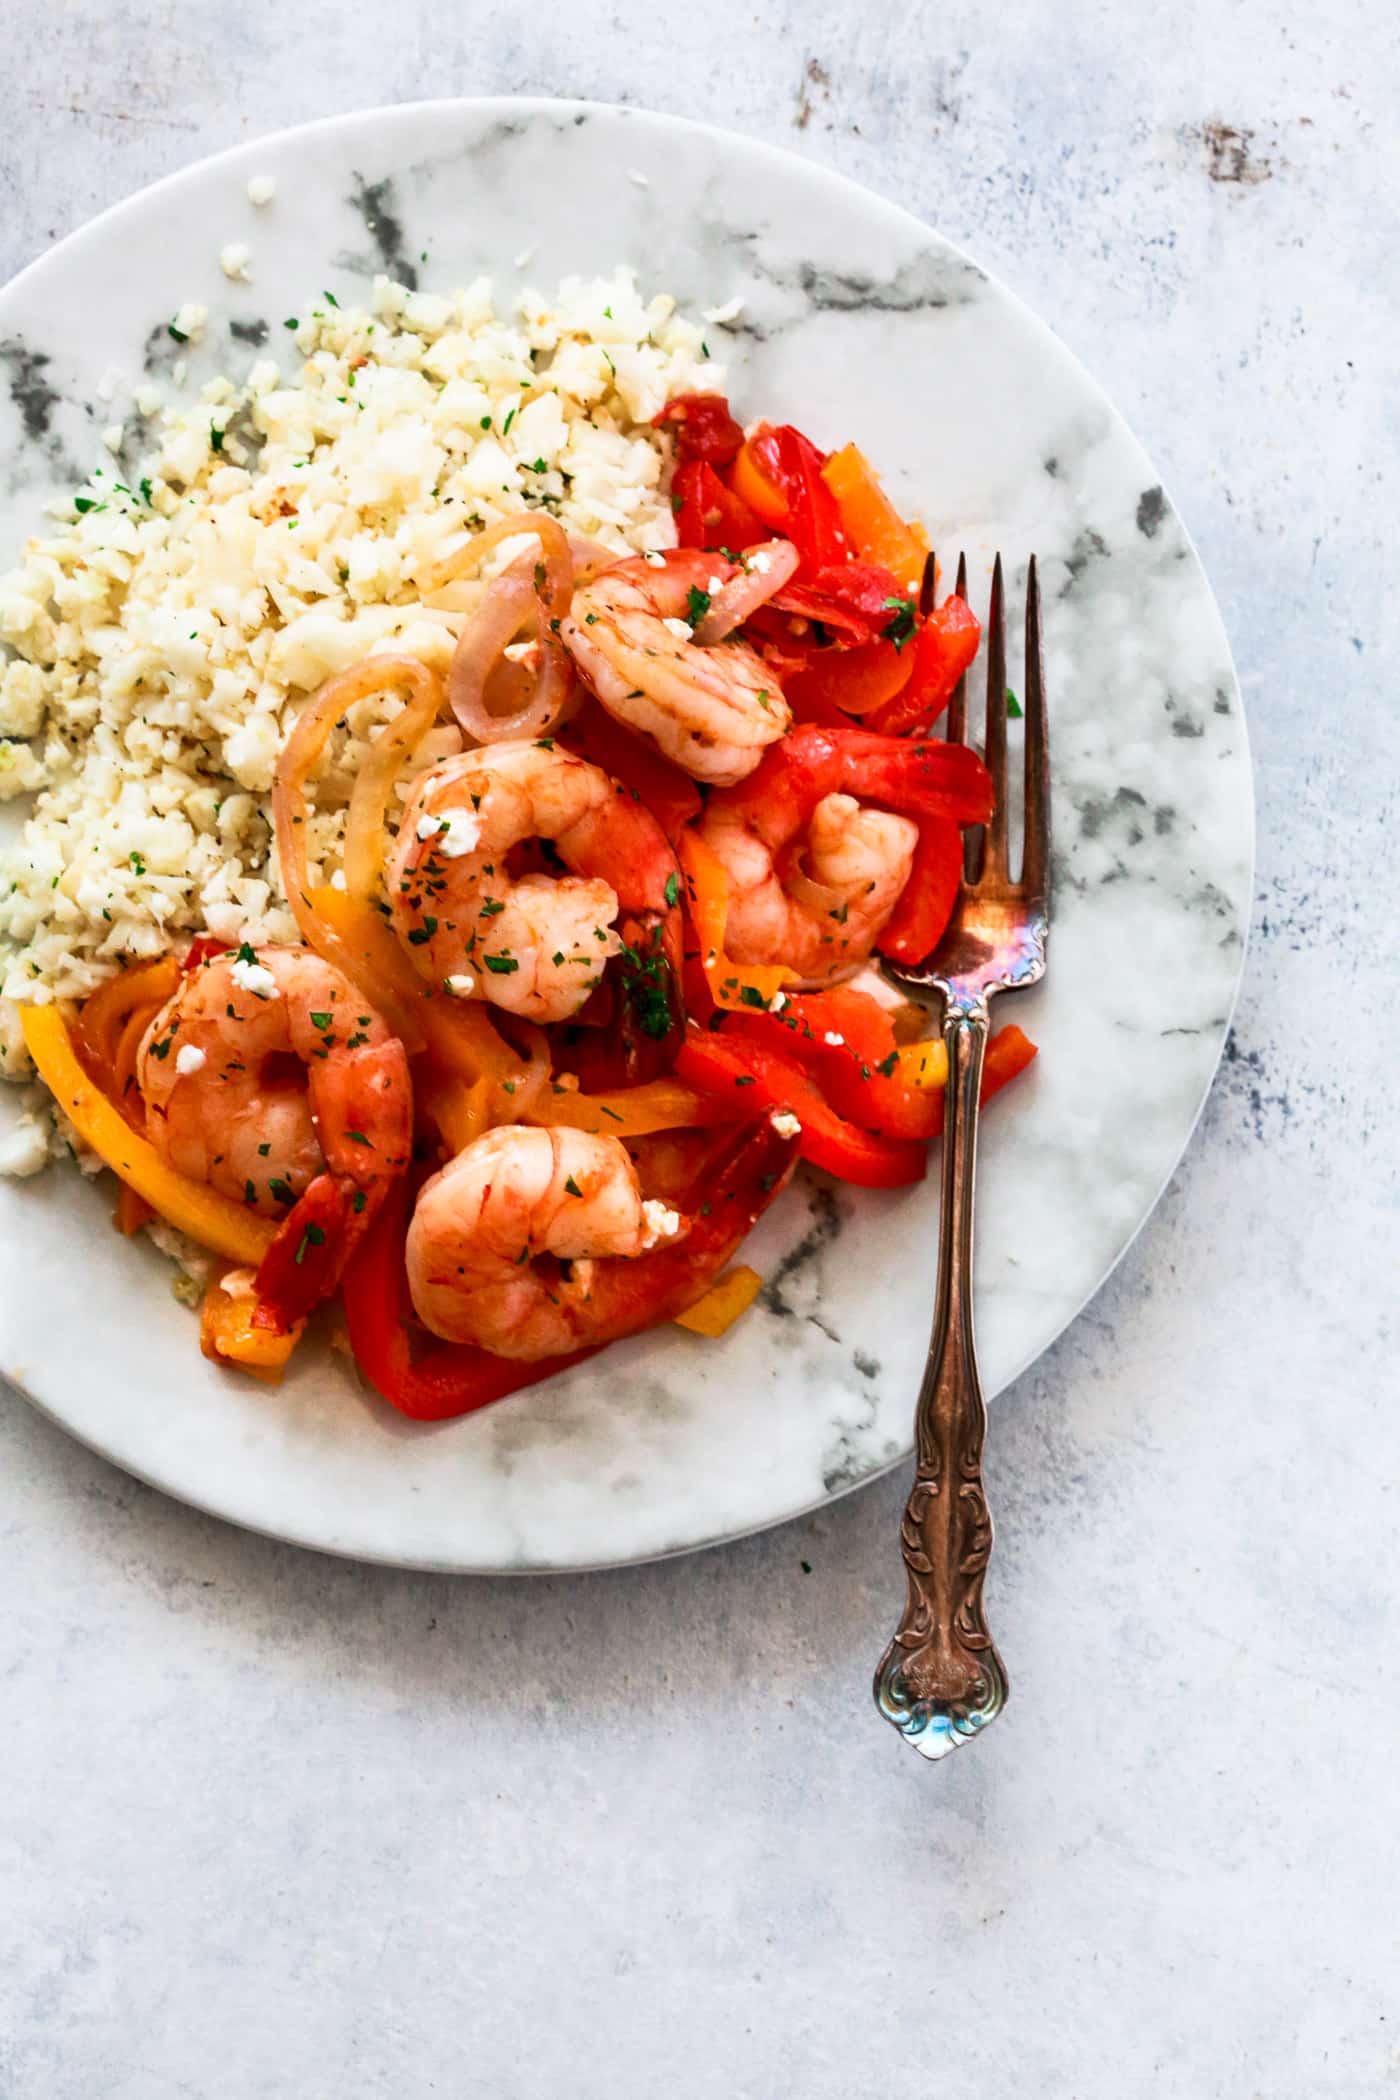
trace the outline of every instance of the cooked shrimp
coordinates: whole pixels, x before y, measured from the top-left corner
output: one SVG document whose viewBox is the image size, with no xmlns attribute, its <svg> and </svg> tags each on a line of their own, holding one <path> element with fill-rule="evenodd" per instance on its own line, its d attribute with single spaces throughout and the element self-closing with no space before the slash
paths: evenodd
<svg viewBox="0 0 1400 2100">
<path fill-rule="evenodd" d="M 419 1317 L 435 1335 L 531 1362 L 597 1346 L 665 1320 L 695 1301 L 784 1182 L 796 1156 L 796 1142 L 767 1117 L 728 1140 L 688 1197 L 689 1214 L 642 1196 L 635 1169 L 621 1141 L 568 1128 L 501 1126 L 480 1137 L 422 1187 L 409 1229 L 406 1254 L 411 1297 Z"/>
<path fill-rule="evenodd" d="M 743 786 L 710 796 L 700 823 L 701 834 L 726 867 L 732 882 L 724 950 L 735 963 L 787 965 L 802 986 L 822 986 L 849 976 L 867 961 L 911 874 L 921 817 L 984 818 L 990 806 L 981 799 L 986 774 L 973 753 L 943 744 L 911 743 L 853 728 L 832 730 L 806 725 L 794 730 Z"/>
<path fill-rule="evenodd" d="M 622 952 L 644 1034 L 666 1036 L 679 1017 L 675 995 L 680 949 L 677 862 L 670 846 L 650 813 L 597 766 L 549 744 L 510 741 L 445 760 L 421 777 L 406 807 L 387 875 L 393 922 L 415 966 L 427 981 L 541 1023 L 567 1020 L 584 1004 L 612 956 Z M 548 841 L 567 872 L 513 874 L 509 855 L 532 840 Z"/>
<path fill-rule="evenodd" d="M 685 549 L 619 562 L 576 588 L 562 636 L 582 674 L 606 709 L 696 779 L 719 785 L 736 784 L 753 771 L 765 749 L 785 733 L 792 716 L 774 675 L 754 649 L 738 638 L 706 644 L 695 635 L 713 599 L 748 576 L 748 569 L 718 553 Z"/>
<path fill-rule="evenodd" d="M 146 1105 L 150 1140 L 174 1168 L 268 1215 L 281 1217 L 325 1164 L 362 1188 L 403 1166 L 411 1143 L 411 1098 L 403 1050 L 362 995 L 341 972 L 306 948 L 245 948 L 212 956 L 192 971 L 151 1023 L 139 1052 L 138 1079 Z"/>
</svg>

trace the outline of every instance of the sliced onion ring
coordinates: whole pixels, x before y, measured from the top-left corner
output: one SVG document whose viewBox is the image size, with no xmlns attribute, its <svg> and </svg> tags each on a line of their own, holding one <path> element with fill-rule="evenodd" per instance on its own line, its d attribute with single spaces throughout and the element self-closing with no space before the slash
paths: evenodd
<svg viewBox="0 0 1400 2100">
<path fill-rule="evenodd" d="M 574 692 L 573 663 L 559 638 L 559 626 L 568 611 L 574 583 L 574 563 L 567 535 L 552 517 L 531 511 L 507 518 L 468 541 L 428 580 L 433 591 L 474 570 L 492 547 L 529 533 L 539 541 L 539 557 L 524 553 L 488 585 L 484 601 L 462 630 L 447 677 L 447 698 L 458 723 L 480 744 L 540 736 L 558 725 Z M 495 714 L 486 703 L 486 681 L 532 611 L 535 617 L 540 648 L 538 673 L 524 706 L 505 714 Z"/>
<path fill-rule="evenodd" d="M 798 564 L 798 551 L 791 541 L 777 538 L 745 551 L 739 567 L 714 596 L 707 611 L 695 627 L 694 641 L 703 646 L 723 640 L 788 583 Z"/>
</svg>

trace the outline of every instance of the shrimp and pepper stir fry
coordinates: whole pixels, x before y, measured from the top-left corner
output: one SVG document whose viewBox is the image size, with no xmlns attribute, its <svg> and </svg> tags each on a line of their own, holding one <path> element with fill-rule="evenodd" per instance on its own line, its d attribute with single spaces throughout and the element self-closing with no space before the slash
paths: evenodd
<svg viewBox="0 0 1400 2100">
<path fill-rule="evenodd" d="M 963 827 L 988 821 L 991 783 L 976 755 L 931 733 L 977 641 L 977 623 L 958 596 L 934 609 L 924 549 L 852 446 L 828 457 L 787 426 L 743 432 L 719 397 L 686 397 L 657 418 L 673 439 L 677 547 L 617 558 L 534 512 L 492 527 L 467 565 L 501 542 L 503 568 L 461 630 L 448 676 L 408 658 L 372 659 L 318 693 L 283 757 L 274 804 L 280 860 L 305 946 L 198 944 L 187 958 L 132 972 L 130 999 L 106 998 L 100 1040 L 123 1046 L 109 1066 L 80 1026 L 76 1040 L 123 1139 L 103 1156 L 140 1161 L 141 1201 L 243 1267 L 221 1270 L 205 1302 L 204 1347 L 217 1361 L 275 1376 L 318 1303 L 339 1297 L 357 1360 L 384 1398 L 417 1419 L 468 1412 L 623 1336 L 675 1317 L 715 1334 L 755 1290 L 720 1274 L 802 1157 L 859 1185 L 893 1187 L 918 1179 L 941 1121 L 940 1045 L 917 1044 L 855 979 L 877 953 L 922 957 L 934 948 L 958 887 Z M 317 881 L 307 855 L 308 777 L 343 706 L 402 689 L 353 787 L 342 875 Z M 990 1091 L 1035 1055 L 1017 1029 L 991 1043 Z M 418 752 L 444 724 L 465 748 L 423 764 Z"/>
</svg>

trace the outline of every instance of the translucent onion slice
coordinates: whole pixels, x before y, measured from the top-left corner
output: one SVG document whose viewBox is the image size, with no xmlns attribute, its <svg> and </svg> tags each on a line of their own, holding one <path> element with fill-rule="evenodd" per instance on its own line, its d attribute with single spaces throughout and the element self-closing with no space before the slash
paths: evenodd
<svg viewBox="0 0 1400 2100">
<path fill-rule="evenodd" d="M 789 581 L 799 561 L 798 549 L 787 539 L 775 539 L 745 551 L 741 565 L 713 597 L 707 611 L 695 627 L 694 640 L 703 646 L 721 641 L 740 626 Z"/>
</svg>

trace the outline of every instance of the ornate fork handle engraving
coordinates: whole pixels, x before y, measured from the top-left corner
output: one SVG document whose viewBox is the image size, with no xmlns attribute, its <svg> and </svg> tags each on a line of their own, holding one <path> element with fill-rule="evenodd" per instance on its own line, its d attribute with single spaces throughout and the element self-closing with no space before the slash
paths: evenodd
<svg viewBox="0 0 1400 2100">
<path fill-rule="evenodd" d="M 942 1215 L 934 1325 L 916 1413 L 916 1475 L 900 1531 L 908 1593 L 901 1623 L 876 1672 L 875 1697 L 882 1712 L 925 1757 L 939 1759 L 996 1718 L 1007 1698 L 1007 1678 L 984 1621 L 981 1588 L 992 1545 L 992 1524 L 980 1476 L 986 1413 L 976 1365 L 972 1304 L 973 1187 L 980 1086 L 989 1024 L 986 999 L 979 997 L 948 1005 L 943 1031 L 949 1066 L 943 1164 Z"/>
</svg>

